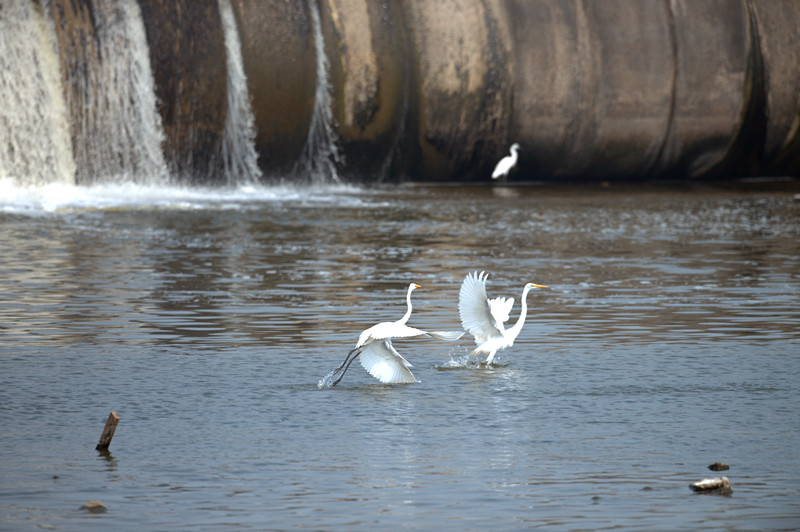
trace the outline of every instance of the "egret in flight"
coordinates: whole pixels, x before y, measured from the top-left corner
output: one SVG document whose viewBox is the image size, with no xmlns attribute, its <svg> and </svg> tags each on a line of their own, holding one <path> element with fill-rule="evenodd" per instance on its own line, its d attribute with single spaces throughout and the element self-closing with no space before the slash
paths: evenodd
<svg viewBox="0 0 800 532">
<path fill-rule="evenodd" d="M 547 288 L 547 286 L 530 283 L 526 284 L 522 293 L 521 312 L 515 325 L 508 329 L 503 326 L 508 319 L 514 302 L 514 298 L 502 298 L 488 299 L 486 292 L 486 281 L 489 274 L 473 272 L 467 275 L 461 286 L 459 294 L 459 314 L 464 329 L 474 336 L 477 347 L 471 354 L 477 356 L 483 354 L 487 355 L 486 364 L 491 364 L 497 352 L 511 346 L 521 331 L 527 315 L 527 294 L 533 288 Z"/>
<path fill-rule="evenodd" d="M 517 150 L 520 148 L 518 143 L 511 144 L 510 151 L 511 155 L 503 157 L 497 164 L 491 176 L 495 180 L 502 176 L 503 180 L 507 179 L 508 174 L 512 168 L 516 165 L 518 158 Z"/>
<path fill-rule="evenodd" d="M 407 297 L 407 311 L 399 321 L 379 323 L 363 331 L 360 335 L 355 348 L 350 351 L 342 364 L 332 373 L 331 377 L 340 371 L 341 375 L 332 383 L 333 387 L 341 380 L 352 362 L 358 357 L 363 368 L 382 383 L 412 383 L 417 381 L 409 368 L 414 367 L 392 346 L 392 338 L 408 338 L 420 336 L 429 337 L 450 341 L 458 340 L 464 334 L 460 332 L 428 332 L 407 326 L 406 323 L 409 319 L 412 311 L 411 292 L 421 286 L 412 282 L 408 288 Z"/>
</svg>

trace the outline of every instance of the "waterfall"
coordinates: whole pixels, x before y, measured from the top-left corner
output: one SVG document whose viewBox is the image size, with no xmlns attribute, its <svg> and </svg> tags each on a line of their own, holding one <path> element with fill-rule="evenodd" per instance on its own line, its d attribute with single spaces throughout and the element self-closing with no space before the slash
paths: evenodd
<svg viewBox="0 0 800 532">
<path fill-rule="evenodd" d="M 256 183 L 262 175 L 257 163 L 257 155 L 254 144 L 256 134 L 243 65 L 240 42 L 233 11 L 230 0 L 218 0 L 218 2 L 226 49 L 228 110 L 225 123 L 222 144 L 222 158 L 226 178 L 229 185 Z"/>
<path fill-rule="evenodd" d="M 3 0 L 0 10 L 0 179 L 9 178 L 19 185 L 41 185 L 49 183 L 74 183 L 75 164 L 71 150 L 68 121 L 59 75 L 58 58 L 52 25 L 39 6 L 29 0 Z"/>
<path fill-rule="evenodd" d="M 67 98 L 72 114 L 73 142 L 77 171 L 77 182 L 81 184 L 133 182 L 143 184 L 163 183 L 168 176 L 161 146 L 165 137 L 157 108 L 153 79 L 141 10 L 136 0 L 96 0 L 93 5 L 95 39 L 76 29 L 68 38 L 77 57 L 72 59 L 65 75 L 68 85 Z"/>
<path fill-rule="evenodd" d="M 295 166 L 294 173 L 310 176 L 312 181 L 317 183 L 340 182 L 335 163 L 344 162 L 338 146 L 338 138 L 334 130 L 334 122 L 331 108 L 332 104 L 331 91 L 328 78 L 328 61 L 325 51 L 325 45 L 321 25 L 319 7 L 316 0 L 307 0 L 312 24 L 316 56 L 316 73 L 317 81 L 315 95 L 315 103 L 306 142 L 299 160 Z"/>
</svg>

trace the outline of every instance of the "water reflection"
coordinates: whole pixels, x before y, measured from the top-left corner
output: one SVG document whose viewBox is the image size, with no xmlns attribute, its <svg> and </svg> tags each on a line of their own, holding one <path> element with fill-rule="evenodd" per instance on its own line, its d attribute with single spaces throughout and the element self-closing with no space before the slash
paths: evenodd
<svg viewBox="0 0 800 532">
<path fill-rule="evenodd" d="M 106 466 L 106 471 L 110 473 L 118 470 L 118 464 L 117 460 L 111 453 L 107 448 L 103 450 L 97 450 L 98 455 L 98 459 L 103 461 Z"/>
</svg>

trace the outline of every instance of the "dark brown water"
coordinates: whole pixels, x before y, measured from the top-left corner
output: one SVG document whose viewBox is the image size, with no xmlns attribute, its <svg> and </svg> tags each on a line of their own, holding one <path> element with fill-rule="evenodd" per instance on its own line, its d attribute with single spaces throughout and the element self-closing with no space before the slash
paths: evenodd
<svg viewBox="0 0 800 532">
<path fill-rule="evenodd" d="M 407 187 L 380 189 L 245 189 L 236 191 L 118 188 L 4 189 L 0 216 L 0 529 L 211 529 L 514 529 L 546 527 L 563 530 L 632 529 L 790 529 L 800 527 L 800 255 L 800 186 L 790 183 L 724 188 Z M 342 361 L 364 327 L 403 315 L 406 284 L 417 281 L 411 325 L 429 329 L 458 329 L 457 297 L 460 281 L 471 270 L 488 270 L 490 296 L 514 296 L 517 300 L 526 281 L 550 285 L 529 295 L 532 312 L 515 346 L 499 355 L 497 367 L 478 367 L 464 358 L 472 346 L 466 337 L 456 345 L 419 339 L 395 342 L 421 382 L 410 385 L 381 385 L 355 364 L 337 388 L 318 387 L 320 380 Z M 721 474 L 706 469 L 715 460 L 730 463 L 731 496 L 694 495 L 690 482 Z M 111 409 L 122 417 L 108 457 L 93 448 Z M 78 508 L 92 498 L 104 502 L 109 512 L 91 516 Z"/>
</svg>

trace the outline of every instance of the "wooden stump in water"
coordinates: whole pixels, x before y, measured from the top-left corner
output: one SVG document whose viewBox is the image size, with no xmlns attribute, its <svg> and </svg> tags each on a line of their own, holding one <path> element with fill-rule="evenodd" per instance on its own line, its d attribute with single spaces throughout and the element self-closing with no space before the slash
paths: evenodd
<svg viewBox="0 0 800 532">
<path fill-rule="evenodd" d="M 120 418 L 116 412 L 112 411 L 109 416 L 100 439 L 96 447 L 96 450 L 103 451 L 108 449 Z"/>
</svg>

